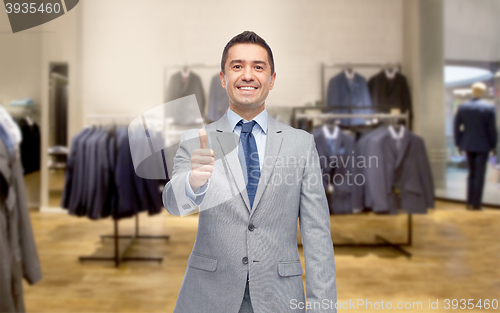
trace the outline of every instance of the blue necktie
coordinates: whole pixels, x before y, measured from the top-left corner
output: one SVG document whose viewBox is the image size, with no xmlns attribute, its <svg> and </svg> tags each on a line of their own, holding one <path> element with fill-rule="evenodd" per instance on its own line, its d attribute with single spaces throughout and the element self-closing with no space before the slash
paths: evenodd
<svg viewBox="0 0 500 313">
<path fill-rule="evenodd" d="M 330 148 L 330 151 L 332 156 L 335 155 L 335 139 L 328 139 L 328 143 Z"/>
<path fill-rule="evenodd" d="M 250 202 L 250 207 L 252 208 L 260 177 L 260 165 L 258 152 L 255 138 L 252 133 L 252 130 L 256 123 L 256 121 L 251 121 L 247 123 L 243 123 L 243 119 L 237 124 L 242 126 L 240 137 L 240 141 L 244 151 L 244 156 L 245 162 L 248 181 L 246 187 Z M 245 169 L 245 165 L 244 167 L 242 163 L 242 168 Z"/>
</svg>

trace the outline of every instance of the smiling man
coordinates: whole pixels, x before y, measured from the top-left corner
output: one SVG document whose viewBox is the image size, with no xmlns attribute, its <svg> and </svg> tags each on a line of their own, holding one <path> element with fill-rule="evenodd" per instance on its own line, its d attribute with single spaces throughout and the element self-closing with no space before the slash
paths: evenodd
<svg viewBox="0 0 500 313">
<path fill-rule="evenodd" d="M 165 207 L 171 214 L 180 215 L 185 211 L 200 212 L 197 237 L 188 264 L 174 312 L 182 313 L 201 312 L 305 312 L 306 307 L 315 312 L 335 312 L 336 286 L 334 255 L 330 231 L 330 216 L 322 181 L 317 151 L 312 135 L 279 122 L 268 115 L 264 102 L 275 83 L 274 59 L 270 48 L 264 40 L 253 32 L 246 31 L 232 38 L 223 51 L 220 76 L 222 85 L 227 91 L 230 100 L 228 112 L 219 120 L 207 126 L 197 134 L 199 138 L 181 141 L 175 158 L 172 179 L 164 188 L 163 199 Z M 297 221 L 299 222 L 305 262 L 307 303 L 305 299 L 302 276 L 303 272 L 297 245 Z"/>
</svg>

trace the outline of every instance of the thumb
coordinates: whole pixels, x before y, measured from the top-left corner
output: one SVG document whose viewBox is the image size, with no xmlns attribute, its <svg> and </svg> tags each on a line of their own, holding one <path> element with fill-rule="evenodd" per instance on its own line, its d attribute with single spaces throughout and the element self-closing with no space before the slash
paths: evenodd
<svg viewBox="0 0 500 313">
<path fill-rule="evenodd" d="M 202 149 L 207 149 L 208 141 L 207 134 L 205 130 L 204 129 L 200 129 L 199 131 L 200 147 Z"/>
</svg>

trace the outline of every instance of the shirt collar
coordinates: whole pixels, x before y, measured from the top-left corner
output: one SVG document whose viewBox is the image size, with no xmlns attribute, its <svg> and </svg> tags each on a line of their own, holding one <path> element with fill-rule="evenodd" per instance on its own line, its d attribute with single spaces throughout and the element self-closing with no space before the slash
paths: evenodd
<svg viewBox="0 0 500 313">
<path fill-rule="evenodd" d="M 323 125 L 323 130 L 324 136 L 328 139 L 337 139 L 339 131 L 339 127 L 337 126 L 336 125 L 332 133 L 330 133 L 330 131 L 326 125 Z"/>
<path fill-rule="evenodd" d="M 403 138 L 404 134 L 404 130 L 405 130 L 404 126 L 402 126 L 401 124 L 400 129 L 398 134 L 391 124 L 389 127 L 389 130 L 393 139 L 399 139 Z"/>
<path fill-rule="evenodd" d="M 267 134 L 268 124 L 268 120 L 269 116 L 265 107 L 264 110 L 255 117 L 254 116 L 253 120 L 256 121 L 259 126 L 265 134 Z M 227 112 L 227 116 L 232 132 L 235 128 L 237 124 L 242 118 L 236 113 L 229 108 Z M 249 122 L 244 119 L 243 120 L 245 122 Z"/>
</svg>

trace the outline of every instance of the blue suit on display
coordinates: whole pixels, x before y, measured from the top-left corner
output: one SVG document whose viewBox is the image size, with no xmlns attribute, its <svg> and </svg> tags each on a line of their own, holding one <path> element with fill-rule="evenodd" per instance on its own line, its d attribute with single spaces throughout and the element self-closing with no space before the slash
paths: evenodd
<svg viewBox="0 0 500 313">
<path fill-rule="evenodd" d="M 469 171 L 467 193 L 467 204 L 476 208 L 480 208 L 485 177 L 488 154 L 490 151 L 495 149 L 497 142 L 497 132 L 495 123 L 496 119 L 495 106 L 479 98 L 475 98 L 460 105 L 456 114 L 454 124 L 454 131 L 455 143 L 458 148 L 466 152 Z"/>
<path fill-rule="evenodd" d="M 369 114 L 373 113 L 373 110 L 366 107 L 371 107 L 372 103 L 366 79 L 357 73 L 354 73 L 352 80 L 348 79 L 344 71 L 333 77 L 329 82 L 327 92 L 327 106 L 335 107 L 331 112 L 340 113 Z M 343 125 L 365 125 L 365 119 L 346 119 L 341 121 Z M 365 107 L 364 109 L 351 109 L 348 107 Z M 339 107 L 346 107 L 346 109 L 338 108 Z"/>
</svg>

